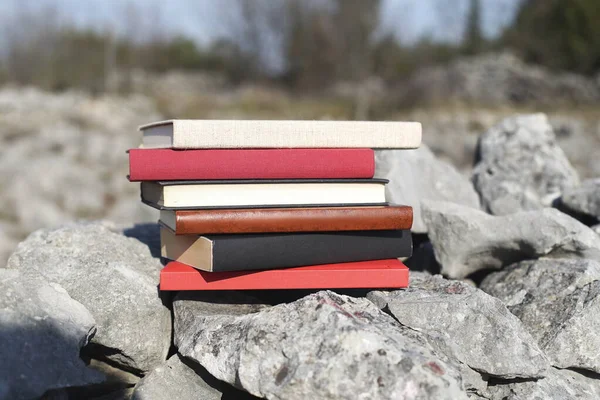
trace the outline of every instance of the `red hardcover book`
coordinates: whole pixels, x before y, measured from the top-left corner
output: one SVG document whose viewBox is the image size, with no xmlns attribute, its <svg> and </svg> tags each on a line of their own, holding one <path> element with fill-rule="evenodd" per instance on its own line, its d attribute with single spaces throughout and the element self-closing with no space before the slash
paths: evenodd
<svg viewBox="0 0 600 400">
<path fill-rule="evenodd" d="M 374 288 L 387 289 L 408 287 L 409 277 L 409 269 L 397 259 L 383 260 L 311 266 L 269 270 L 234 272 L 208 272 L 199 270 L 178 262 L 169 262 L 160 275 L 160 290 L 165 291 L 214 290 L 257 290 L 280 289 L 323 289 Z"/>
<path fill-rule="evenodd" d="M 136 181 L 202 180 L 267 179 L 346 179 L 373 178 L 375 168 L 374 153 L 373 149 L 231 149 L 213 150 L 131 149 L 129 153 L 130 171 L 129 180 Z"/>
</svg>

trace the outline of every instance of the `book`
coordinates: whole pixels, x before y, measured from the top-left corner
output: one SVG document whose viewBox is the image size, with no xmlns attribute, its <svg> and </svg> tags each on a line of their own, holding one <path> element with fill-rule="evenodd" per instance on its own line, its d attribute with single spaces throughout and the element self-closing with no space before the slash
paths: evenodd
<svg viewBox="0 0 600 400">
<path fill-rule="evenodd" d="M 422 127 L 420 123 L 389 121 L 385 122 L 357 121 L 305 121 L 217 120 L 167 120 L 144 125 L 139 128 L 143 134 L 142 147 L 148 148 L 202 149 L 219 148 L 385 148 L 408 149 L 417 148 L 421 142 Z"/>
<path fill-rule="evenodd" d="M 364 204 L 385 204 L 385 184 L 389 181 L 376 179 L 357 179 L 355 180 L 259 180 L 217 181 L 165 181 L 151 182 L 145 181 L 141 183 L 141 199 L 148 204 L 157 208 L 191 208 L 216 207 L 230 207 L 245 208 L 249 206 L 325 205 Z"/>
<path fill-rule="evenodd" d="M 199 234 L 258 233 L 287 232 L 357 231 L 372 230 L 411 230 L 413 218 L 413 208 L 408 206 L 395 205 L 391 206 L 355 207 L 272 208 L 262 209 L 227 209 L 205 210 L 160 210 L 160 222 L 178 235 Z"/>
<path fill-rule="evenodd" d="M 215 290 L 262 290 L 285 289 L 386 289 L 407 288 L 409 281 L 409 270 L 403 263 L 396 259 L 334 264 L 244 272 L 205 272 L 177 262 L 169 262 L 160 274 L 160 291 Z"/>
<path fill-rule="evenodd" d="M 195 180 L 254 179 L 274 179 L 373 178 L 375 168 L 374 151 L 370 149 L 243 149 L 197 150 L 148 149 L 130 149 L 129 154 L 129 181 Z"/>
<path fill-rule="evenodd" d="M 162 226 L 160 230 L 161 242 L 161 255 L 164 259 L 180 262 L 198 269 L 211 272 L 236 271 L 280 268 L 326 264 L 409 257 L 412 252 L 412 240 L 410 231 L 403 230 L 344 232 L 241 234 L 209 235 L 177 235 Z"/>
</svg>

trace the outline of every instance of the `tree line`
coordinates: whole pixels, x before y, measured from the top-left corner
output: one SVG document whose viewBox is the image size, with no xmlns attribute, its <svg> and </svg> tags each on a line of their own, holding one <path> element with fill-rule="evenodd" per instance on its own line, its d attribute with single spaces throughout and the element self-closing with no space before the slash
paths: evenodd
<svg viewBox="0 0 600 400">
<path fill-rule="evenodd" d="M 405 43 L 392 33 L 382 33 L 380 24 L 381 0 L 233 0 L 230 15 L 223 19 L 228 34 L 203 48 L 190 38 L 161 34 L 159 28 L 142 38 L 105 31 L 80 28 L 64 23 L 47 11 L 39 15 L 25 14 L 12 24 L 4 24 L 4 50 L 1 55 L 0 80 L 40 86 L 52 90 L 61 90 L 74 87 L 95 91 L 108 90 L 110 74 L 125 73 L 138 69 L 154 72 L 173 70 L 212 71 L 223 73 L 233 82 L 262 80 L 275 81 L 292 89 L 308 91 L 320 90 L 335 81 L 360 81 L 375 75 L 389 81 L 398 81 L 406 78 L 417 69 L 427 65 L 443 63 L 458 57 L 509 48 L 527 61 L 553 69 L 591 75 L 600 72 L 600 8 L 597 0 L 521 0 L 513 20 L 498 37 L 489 40 L 483 32 L 482 19 L 483 7 L 490 4 L 479 0 L 470 0 L 461 41 L 443 42 L 426 37 L 415 42 Z M 130 10 L 130 21 L 138 20 L 135 10 Z"/>
</svg>

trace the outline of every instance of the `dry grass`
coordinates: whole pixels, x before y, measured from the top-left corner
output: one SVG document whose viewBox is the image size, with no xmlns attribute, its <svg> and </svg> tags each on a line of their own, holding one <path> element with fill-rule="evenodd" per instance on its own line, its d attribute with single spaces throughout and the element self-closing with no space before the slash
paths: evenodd
<svg viewBox="0 0 600 400">
<path fill-rule="evenodd" d="M 255 87 L 247 87 L 229 91 L 223 91 L 214 93 L 177 95 L 162 94 L 155 97 L 160 112 L 169 118 L 229 119 L 351 119 L 353 114 L 353 105 L 351 101 L 337 98 L 292 96 L 282 91 Z"/>
</svg>

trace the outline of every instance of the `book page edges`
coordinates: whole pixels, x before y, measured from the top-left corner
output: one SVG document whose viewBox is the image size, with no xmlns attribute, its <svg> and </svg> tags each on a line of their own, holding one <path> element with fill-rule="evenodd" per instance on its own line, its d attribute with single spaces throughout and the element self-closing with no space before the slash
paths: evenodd
<svg viewBox="0 0 600 400">
<path fill-rule="evenodd" d="M 162 226 L 160 229 L 161 243 L 161 256 L 167 259 L 180 262 L 198 269 L 209 272 L 213 272 L 213 247 L 214 243 L 210 240 L 204 237 L 195 235 L 183 235 L 177 236 L 172 232 Z"/>
<path fill-rule="evenodd" d="M 353 200 L 348 203 L 363 203 L 368 204 L 385 202 L 385 184 L 377 183 L 297 184 L 245 184 L 223 185 L 186 185 L 164 186 L 162 191 L 164 200 L 161 205 L 168 207 L 201 207 L 258 205 L 315 204 L 341 204 L 347 196 Z"/>
</svg>

